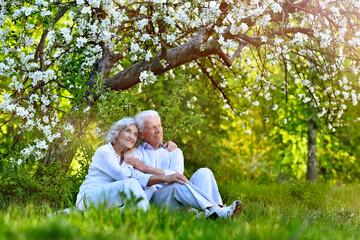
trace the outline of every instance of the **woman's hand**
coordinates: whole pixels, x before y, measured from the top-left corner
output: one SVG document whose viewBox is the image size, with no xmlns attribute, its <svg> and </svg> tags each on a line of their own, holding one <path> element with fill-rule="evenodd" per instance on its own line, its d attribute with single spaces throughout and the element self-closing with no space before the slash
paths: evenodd
<svg viewBox="0 0 360 240">
<path fill-rule="evenodd" d="M 133 157 L 136 149 L 136 147 L 135 147 L 133 148 L 132 148 L 128 150 L 124 153 L 124 158 L 131 157 Z"/>
<path fill-rule="evenodd" d="M 177 147 L 177 146 L 173 141 L 170 141 L 166 142 L 164 146 L 168 148 L 168 152 L 170 152 L 176 149 Z"/>
<path fill-rule="evenodd" d="M 129 157 L 125 157 L 124 160 L 125 163 L 131 165 L 138 170 L 142 172 L 146 173 L 147 167 L 148 166 L 143 163 L 137 158 Z"/>
</svg>

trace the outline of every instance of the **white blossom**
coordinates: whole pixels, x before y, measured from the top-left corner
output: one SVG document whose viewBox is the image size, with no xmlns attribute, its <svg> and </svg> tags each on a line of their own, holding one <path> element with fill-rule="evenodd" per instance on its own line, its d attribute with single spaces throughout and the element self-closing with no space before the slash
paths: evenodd
<svg viewBox="0 0 360 240">
<path fill-rule="evenodd" d="M 142 34 L 141 39 L 142 42 L 145 42 L 151 39 L 151 36 L 150 35 L 146 33 L 147 34 Z"/>
<path fill-rule="evenodd" d="M 173 19 L 171 17 L 167 16 L 165 16 L 164 21 L 168 24 L 172 26 L 170 27 L 175 27 L 175 23 Z"/>
<path fill-rule="evenodd" d="M 172 43 L 174 43 L 176 39 L 176 36 L 172 34 L 171 35 L 167 35 L 167 42 Z"/>
<path fill-rule="evenodd" d="M 305 42 L 309 41 L 308 40 L 308 36 L 302 33 L 298 33 L 300 32 L 296 33 L 292 41 L 291 42 L 291 43 L 300 45 L 301 46 L 305 44 Z"/>
<path fill-rule="evenodd" d="M 74 128 L 73 125 L 72 125 L 69 123 L 67 123 L 64 128 L 66 131 L 70 131 L 72 134 L 74 132 Z"/>
<path fill-rule="evenodd" d="M 149 49 L 146 53 L 145 58 L 146 61 L 149 61 L 152 57 L 153 56 L 150 50 Z"/>
<path fill-rule="evenodd" d="M 28 112 L 25 108 L 21 107 L 16 107 L 16 114 L 22 118 L 25 118 L 28 114 Z"/>
<path fill-rule="evenodd" d="M 270 93 L 268 91 L 265 95 L 265 99 L 268 101 L 272 99 L 272 97 Z"/>
<path fill-rule="evenodd" d="M 253 100 L 252 105 L 257 106 L 259 105 L 259 101 L 254 101 Z"/>
<path fill-rule="evenodd" d="M 48 149 L 48 146 L 45 140 L 41 140 L 37 139 L 36 141 L 35 139 L 36 144 L 36 148 L 41 149 Z"/>
<path fill-rule="evenodd" d="M 69 43 L 72 37 L 71 36 L 69 28 L 61 28 L 60 31 L 62 34 L 67 44 L 68 43 Z"/>
<path fill-rule="evenodd" d="M 135 25 L 135 27 L 139 29 L 143 29 L 144 27 L 148 25 L 148 19 L 145 18 L 141 20 L 136 22 Z"/>
<path fill-rule="evenodd" d="M 94 133 L 97 137 L 101 137 L 101 129 L 99 127 L 95 127 L 97 128 L 93 131 Z"/>
<path fill-rule="evenodd" d="M 353 106 L 356 106 L 358 103 L 358 99 L 355 91 L 354 89 L 351 93 L 351 97 Z"/>
<path fill-rule="evenodd" d="M 282 12 L 282 8 L 281 5 L 275 2 L 274 1 L 271 7 L 271 8 L 274 13 L 278 13 Z"/>
<path fill-rule="evenodd" d="M 21 10 L 25 15 L 26 16 L 32 15 L 31 14 L 34 9 L 31 7 L 22 7 Z"/>
<path fill-rule="evenodd" d="M 141 72 L 141 73 L 139 77 L 140 82 L 143 82 L 146 86 L 149 83 L 153 83 L 158 80 L 157 79 L 153 72 L 149 71 L 145 71 Z"/>
<path fill-rule="evenodd" d="M 82 48 L 87 41 L 87 39 L 83 37 L 78 37 L 76 40 L 76 45 L 78 48 Z"/>
<path fill-rule="evenodd" d="M 100 8 L 101 0 L 88 0 L 88 3 L 94 8 Z"/>
<path fill-rule="evenodd" d="M 245 132 L 245 134 L 251 135 L 252 133 L 250 129 L 247 129 Z"/>
</svg>

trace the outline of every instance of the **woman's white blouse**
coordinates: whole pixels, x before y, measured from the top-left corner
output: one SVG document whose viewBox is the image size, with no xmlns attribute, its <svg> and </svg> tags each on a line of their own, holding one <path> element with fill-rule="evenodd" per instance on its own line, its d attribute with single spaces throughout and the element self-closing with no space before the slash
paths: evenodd
<svg viewBox="0 0 360 240">
<path fill-rule="evenodd" d="M 90 164 L 88 173 L 84 181 L 80 187 L 79 193 L 81 194 L 87 190 L 96 187 L 109 183 L 116 181 L 127 179 L 132 177 L 133 171 L 133 166 L 120 162 L 120 156 L 116 154 L 111 143 L 109 143 L 98 148 L 92 158 L 92 162 Z"/>
</svg>

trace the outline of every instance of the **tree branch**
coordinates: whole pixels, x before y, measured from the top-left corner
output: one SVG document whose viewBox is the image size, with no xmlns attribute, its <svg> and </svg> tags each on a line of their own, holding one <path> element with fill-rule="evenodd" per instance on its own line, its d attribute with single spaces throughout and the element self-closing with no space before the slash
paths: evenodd
<svg viewBox="0 0 360 240">
<path fill-rule="evenodd" d="M 39 57 L 39 55 L 42 60 L 43 51 L 45 47 L 45 42 L 48 32 L 49 34 L 50 29 L 49 28 L 45 29 L 43 33 L 40 41 L 38 46 L 37 46 L 35 54 L 34 61 L 37 62 Z M 55 17 L 53 22 L 52 25 L 53 26 L 70 8 L 71 7 L 77 3 L 74 1 L 68 4 L 63 8 L 60 11 Z M 41 68 L 43 71 L 43 61 L 41 61 Z"/>
<path fill-rule="evenodd" d="M 223 90 L 216 82 L 211 76 L 204 66 L 197 60 L 195 60 L 198 65 L 206 75 L 211 81 L 214 86 L 220 91 L 223 97 L 227 102 L 231 109 L 232 109 L 233 113 L 236 113 L 236 111 L 232 105 L 229 99 L 226 94 Z"/>
<path fill-rule="evenodd" d="M 116 74 L 112 77 L 105 80 L 105 86 L 111 89 L 116 90 L 123 90 L 127 89 L 136 84 L 140 82 L 139 77 L 141 72 L 150 70 L 156 75 L 160 74 L 189 62 L 198 58 L 208 56 L 212 54 L 216 54 L 219 52 L 219 48 L 214 39 L 206 42 L 210 36 L 213 30 L 210 28 L 203 28 L 192 38 L 186 43 L 180 46 L 167 50 L 167 54 L 164 58 L 168 64 L 168 66 L 164 68 L 160 63 L 161 58 L 159 53 L 152 61 L 143 61 L 135 64 L 120 72 Z M 200 51 L 203 47 L 204 51 Z"/>
</svg>

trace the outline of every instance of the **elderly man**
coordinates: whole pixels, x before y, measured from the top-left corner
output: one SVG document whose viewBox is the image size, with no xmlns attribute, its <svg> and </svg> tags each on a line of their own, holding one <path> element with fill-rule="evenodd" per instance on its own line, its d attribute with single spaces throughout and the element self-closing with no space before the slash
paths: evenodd
<svg viewBox="0 0 360 240">
<path fill-rule="evenodd" d="M 134 177 L 138 179 L 142 186 L 147 186 L 145 191 L 150 201 L 155 204 L 161 206 L 167 206 L 172 210 L 177 210 L 184 206 L 203 211 L 206 217 L 217 218 L 215 217 L 226 218 L 237 216 L 241 214 L 244 205 L 239 201 L 234 201 L 229 207 L 222 207 L 223 203 L 218 190 L 217 184 L 211 170 L 204 168 L 200 169 L 191 177 L 190 181 L 183 175 L 184 167 L 184 161 L 182 152 L 179 148 L 170 153 L 162 143 L 163 139 L 163 132 L 160 117 L 156 111 L 149 110 L 141 112 L 135 116 L 135 122 L 139 129 L 139 137 L 143 140 L 143 144 L 136 148 L 134 158 L 142 160 L 137 162 L 133 160 L 134 167 L 143 172 L 147 172 L 147 166 L 152 168 L 152 175 L 146 174 L 136 171 Z"/>
</svg>

